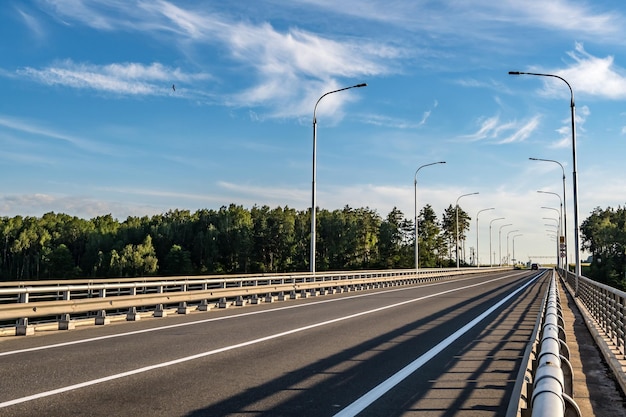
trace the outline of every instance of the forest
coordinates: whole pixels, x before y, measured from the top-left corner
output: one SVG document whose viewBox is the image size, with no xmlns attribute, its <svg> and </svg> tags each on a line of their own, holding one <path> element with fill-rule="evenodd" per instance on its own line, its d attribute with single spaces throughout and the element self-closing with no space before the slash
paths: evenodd
<svg viewBox="0 0 626 417">
<path fill-rule="evenodd" d="M 40 217 L 1 217 L 0 222 L 2 253 L 0 259 L 0 281 L 58 279 L 221 274 L 242 273 L 304 272 L 309 271 L 310 226 L 310 210 L 299 211 L 288 207 L 255 206 L 250 209 L 232 204 L 218 209 L 202 209 L 192 213 L 186 210 L 173 210 L 155 216 L 131 217 L 121 222 L 108 214 L 87 220 L 65 214 L 47 213 Z M 352 208 L 347 206 L 340 210 L 318 209 L 316 227 L 316 267 L 317 271 L 370 269 L 411 268 L 415 266 L 415 232 L 413 219 L 408 219 L 395 207 L 384 219 L 374 210 L 367 208 Z M 426 205 L 419 213 L 418 224 L 420 267 L 445 267 L 456 263 L 456 209 L 451 205 L 445 210 L 440 221 L 430 205 Z M 459 206 L 459 239 L 463 242 L 471 219 Z"/>
<path fill-rule="evenodd" d="M 610 207 L 603 209 L 596 207 L 591 214 L 581 225 L 582 249 L 587 250 L 592 254 L 592 261 L 588 269 L 583 270 L 582 275 L 621 290 L 626 290 L 626 208 L 619 207 L 615 209 Z"/>
</svg>

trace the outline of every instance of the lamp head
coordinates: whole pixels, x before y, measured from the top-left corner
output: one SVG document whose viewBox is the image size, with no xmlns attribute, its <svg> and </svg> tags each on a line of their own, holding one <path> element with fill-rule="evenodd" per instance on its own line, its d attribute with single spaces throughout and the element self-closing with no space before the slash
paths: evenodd
<svg viewBox="0 0 626 417">
<path fill-rule="evenodd" d="M 362 84 L 358 84 L 353 87 L 355 88 L 366 87 L 367 85 L 367 83 L 360 83 Z"/>
<path fill-rule="evenodd" d="M 508 74 L 511 75 L 520 75 L 524 73 L 517 71 L 516 71 L 509 71 Z"/>
</svg>

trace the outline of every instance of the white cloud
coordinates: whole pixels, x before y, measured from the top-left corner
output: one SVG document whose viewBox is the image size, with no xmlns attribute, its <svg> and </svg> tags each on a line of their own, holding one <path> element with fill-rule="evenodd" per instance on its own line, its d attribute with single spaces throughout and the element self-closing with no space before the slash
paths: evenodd
<svg viewBox="0 0 626 417">
<path fill-rule="evenodd" d="M 106 149 L 106 147 L 88 140 L 56 131 L 47 127 L 41 126 L 35 121 L 21 119 L 0 115 L 0 128 L 4 128 L 20 132 L 49 138 L 66 142 L 71 144 L 79 148 L 93 152 L 110 154 L 113 151 Z"/>
<path fill-rule="evenodd" d="M 620 100 L 626 98 L 626 70 L 616 65 L 613 55 L 602 58 L 596 57 L 585 51 L 582 43 L 576 43 L 575 50 L 567 53 L 573 61 L 566 69 L 549 69 L 533 68 L 532 72 L 551 74 L 559 76 L 566 80 L 572 88 L 575 99 L 581 95 L 591 96 L 603 99 Z M 569 90 L 562 81 L 554 78 L 544 77 L 544 95 L 570 98 L 571 94 Z"/>
<path fill-rule="evenodd" d="M 535 131 L 539 124 L 540 117 L 536 115 L 523 125 L 521 127 L 513 125 L 511 127 L 515 128 L 515 131 L 507 137 L 499 141 L 498 143 L 501 144 L 520 142 L 524 141 Z"/>
<path fill-rule="evenodd" d="M 159 63 L 153 63 L 149 65 L 145 65 L 138 63 L 118 63 L 106 65 L 99 65 L 76 63 L 71 60 L 66 60 L 56 64 L 42 69 L 27 67 L 17 71 L 20 75 L 48 85 L 58 85 L 81 89 L 91 89 L 121 96 L 132 95 L 168 95 L 172 94 L 171 84 L 177 82 L 191 82 L 195 80 L 204 80 L 210 78 L 207 74 L 201 73 L 191 74 L 185 73 L 178 68 L 169 68 Z"/>
<path fill-rule="evenodd" d="M 505 144 L 525 141 L 535 131 L 539 124 L 540 116 L 536 115 L 529 120 L 522 123 L 515 121 L 501 122 L 499 114 L 485 119 L 484 117 L 480 123 L 479 131 L 462 137 L 472 141 L 476 141 L 490 139 L 499 144 Z"/>
<path fill-rule="evenodd" d="M 28 13 L 18 8 L 18 13 L 21 17 L 26 25 L 34 36 L 35 38 L 39 39 L 43 39 L 45 36 L 45 31 L 40 23 L 35 17 Z"/>
</svg>

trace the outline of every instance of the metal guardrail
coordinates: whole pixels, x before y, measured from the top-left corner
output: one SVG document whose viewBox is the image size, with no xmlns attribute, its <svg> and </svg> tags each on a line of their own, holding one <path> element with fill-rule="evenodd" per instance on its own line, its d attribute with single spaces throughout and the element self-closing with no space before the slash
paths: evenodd
<svg viewBox="0 0 626 417">
<path fill-rule="evenodd" d="M 15 335 L 34 334 L 33 319 L 56 323 L 61 331 L 73 328 L 72 316 L 94 316 L 95 324 L 105 324 L 110 321 L 107 312 L 133 320 L 139 319 L 137 308 L 154 307 L 153 316 L 164 317 L 167 305 L 176 308 L 178 313 L 186 314 L 189 310 L 189 303 L 197 303 L 198 310 L 207 310 L 213 305 L 224 308 L 231 304 L 242 305 L 248 302 L 254 303 L 262 299 L 272 301 L 276 298 L 281 299 L 303 297 L 331 292 L 440 280 L 459 275 L 511 269 L 507 268 L 465 268 L 401 270 L 349 271 L 312 274 L 308 273 L 225 276 L 173 277 L 156 277 L 136 279 L 77 280 L 13 282 L 0 282 L 0 327 L 15 327 Z"/>
<path fill-rule="evenodd" d="M 611 287 L 582 276 L 578 277 L 578 283 L 576 287 L 576 274 L 562 269 L 558 272 L 565 283 L 568 290 L 574 297 L 577 306 L 585 318 L 586 323 L 599 348 L 614 374 L 624 394 L 626 393 L 626 292 Z M 578 293 L 574 294 L 577 286 Z"/>
<path fill-rule="evenodd" d="M 506 417 L 524 416 L 541 417 L 581 417 L 581 411 L 573 399 L 573 370 L 569 360 L 569 350 L 567 346 L 557 281 L 553 270 L 549 285 L 546 292 L 529 345 L 526 350 L 522 364 L 507 412 Z"/>
</svg>

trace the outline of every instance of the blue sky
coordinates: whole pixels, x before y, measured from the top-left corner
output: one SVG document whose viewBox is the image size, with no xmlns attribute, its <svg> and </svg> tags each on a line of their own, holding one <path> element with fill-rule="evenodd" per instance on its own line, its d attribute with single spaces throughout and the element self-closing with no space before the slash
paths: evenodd
<svg viewBox="0 0 626 417">
<path fill-rule="evenodd" d="M 573 248 L 572 155 L 569 91 L 563 82 L 543 77 L 507 75 L 510 70 L 558 74 L 570 82 L 576 97 L 580 221 L 584 220 L 593 208 L 623 205 L 626 201 L 625 168 L 626 112 L 626 6 L 620 2 L 596 0 L 460 1 L 318 0 L 263 1 L 63 0 L 5 1 L 0 11 L 0 174 L 4 178 L 0 201 L 0 216 L 35 215 L 53 211 L 88 218 L 109 213 L 123 221 L 128 215 L 151 215 L 173 209 L 217 208 L 227 204 L 286 206 L 304 210 L 311 205 L 312 123 L 314 104 L 323 93 L 366 81 L 369 86 L 329 95 L 318 104 L 317 199 L 321 208 L 371 207 L 385 217 L 394 206 L 413 218 L 413 182 L 418 166 L 442 160 L 447 164 L 427 167 L 418 173 L 418 205 L 431 204 L 439 215 L 462 194 L 480 192 L 458 202 L 473 218 L 465 250 L 476 246 L 476 213 L 491 206 L 479 216 L 479 256 L 483 262 L 489 259 L 489 223 L 500 216 L 507 220 L 492 222 L 492 248 L 499 256 L 498 233 L 501 229 L 504 255 L 507 235 L 515 237 L 517 259 L 555 254 L 555 243 L 548 235 L 557 213 L 543 206 L 559 208 L 559 198 L 536 190 L 562 194 L 561 167 L 552 163 L 529 161 L 529 157 L 558 160 L 566 168 L 569 239 Z"/>
</svg>

